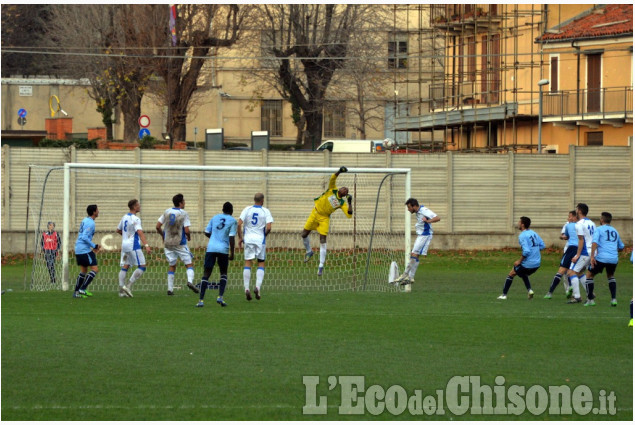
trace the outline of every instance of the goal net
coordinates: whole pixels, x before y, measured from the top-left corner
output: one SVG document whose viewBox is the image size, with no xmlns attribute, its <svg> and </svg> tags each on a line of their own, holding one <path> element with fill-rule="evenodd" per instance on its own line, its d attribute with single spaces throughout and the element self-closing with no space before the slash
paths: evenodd
<svg viewBox="0 0 635 425">
<path fill-rule="evenodd" d="M 155 228 L 159 215 L 172 206 L 172 196 L 182 193 L 191 222 L 189 248 L 193 255 L 196 283 L 200 283 L 208 240 L 203 230 L 213 216 L 220 213 L 225 202 L 232 202 L 236 220 L 245 207 L 253 205 L 254 195 L 259 192 L 265 195 L 264 206 L 270 210 L 274 220 L 271 231 L 266 240 L 266 258 L 263 291 L 395 291 L 399 289 L 388 284 L 392 262 L 403 265 L 410 245 L 410 216 L 403 204 L 410 194 L 410 169 L 391 169 L 351 168 L 337 178 L 337 187 L 347 186 L 353 198 L 353 216 L 349 220 L 341 210 L 331 214 L 324 274 L 318 277 L 320 241 L 315 231 L 310 234 L 311 247 L 315 254 L 308 263 L 304 263 L 305 249 L 300 235 L 318 197 L 327 189 L 330 177 L 339 168 L 202 166 L 176 166 L 141 164 L 90 164 L 68 163 L 61 167 L 31 167 L 31 183 L 26 234 L 35 234 L 33 269 L 27 286 L 34 290 L 72 290 L 79 269 L 75 261 L 74 248 L 78 230 L 88 205 L 97 203 L 99 210 L 93 241 L 103 248 L 97 255 L 99 271 L 91 286 L 92 291 L 118 291 L 118 277 L 120 269 L 121 236 L 115 232 L 119 221 L 129 210 L 127 205 L 130 199 L 140 200 L 142 229 L 153 252 L 146 254 L 147 270 L 134 285 L 135 291 L 167 291 L 167 264 L 161 238 Z M 243 251 L 236 246 L 235 257 L 228 269 L 228 291 L 238 290 L 242 293 L 244 260 Z M 44 249 L 43 236 L 50 223 L 54 223 L 61 242 L 58 255 L 52 255 Z M 175 289 L 187 290 L 185 266 L 179 261 L 175 275 Z M 216 266 L 209 281 L 219 281 L 219 270 Z M 251 284 L 253 290 L 256 275 L 254 266 Z M 126 282 L 136 268 L 131 265 Z"/>
</svg>

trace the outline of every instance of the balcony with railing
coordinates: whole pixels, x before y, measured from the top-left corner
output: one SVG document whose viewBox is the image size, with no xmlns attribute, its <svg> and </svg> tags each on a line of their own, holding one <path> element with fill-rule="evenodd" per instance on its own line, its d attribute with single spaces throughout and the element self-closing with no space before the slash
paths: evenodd
<svg viewBox="0 0 635 425">
<path fill-rule="evenodd" d="M 565 126 L 584 125 L 596 127 L 600 124 L 610 124 L 616 126 L 621 126 L 625 123 L 632 123 L 633 111 L 633 89 L 631 85 L 627 87 L 620 87 L 551 92 L 543 94 L 543 122 L 551 122 Z"/>
</svg>

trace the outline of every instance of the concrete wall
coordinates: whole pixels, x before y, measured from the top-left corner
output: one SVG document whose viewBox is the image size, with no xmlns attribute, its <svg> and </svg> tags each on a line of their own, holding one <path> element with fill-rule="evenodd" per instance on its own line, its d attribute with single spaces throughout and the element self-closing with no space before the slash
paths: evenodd
<svg viewBox="0 0 635 425">
<path fill-rule="evenodd" d="M 632 147 L 572 147 L 569 155 L 473 154 L 444 153 L 440 154 L 334 154 L 327 152 L 174 151 L 135 150 L 131 151 L 96 151 L 65 149 L 11 148 L 4 145 L 2 152 L 2 253 L 24 252 L 27 224 L 30 231 L 50 220 L 54 221 L 61 232 L 63 189 L 62 171 L 52 171 L 42 200 L 42 185 L 49 168 L 32 167 L 29 183 L 29 165 L 60 166 L 65 162 L 150 164 L 326 167 L 412 168 L 412 195 L 442 218 L 435 226 L 434 249 L 488 249 L 517 246 L 516 224 L 522 215 L 532 218 L 532 228 L 541 234 L 547 245 L 563 246 L 558 237 L 569 211 L 580 201 L 589 204 L 591 218 L 598 223 L 601 211 L 610 211 L 614 217 L 614 224 L 626 244 L 632 244 L 632 180 Z M 141 217 L 147 232 L 152 233 L 158 217 L 170 205 L 173 194 L 184 193 L 193 231 L 200 235 L 210 218 L 220 211 L 224 201 L 232 201 L 236 218 L 245 206 L 251 205 L 254 192 L 262 191 L 276 221 L 275 230 L 280 236 L 271 238 L 271 243 L 280 246 L 294 244 L 313 205 L 313 199 L 326 188 L 329 175 L 231 172 L 215 173 L 190 172 L 110 171 L 90 170 L 71 173 L 71 231 L 75 231 L 85 214 L 86 204 L 97 203 L 101 211 L 97 226 L 98 232 L 113 233 L 131 198 L 138 198 L 142 205 Z M 331 235 L 358 235 L 357 245 L 364 242 L 373 218 L 379 183 L 382 177 L 348 174 L 340 175 L 337 185 L 349 187 L 356 200 L 356 220 L 347 220 L 338 212 L 331 221 Z M 404 235 L 404 178 L 395 176 L 381 191 L 377 211 L 376 230 L 385 234 Z M 335 237 L 328 243 L 353 244 L 351 237 Z M 27 251 L 32 251 L 34 236 L 26 238 Z"/>
</svg>

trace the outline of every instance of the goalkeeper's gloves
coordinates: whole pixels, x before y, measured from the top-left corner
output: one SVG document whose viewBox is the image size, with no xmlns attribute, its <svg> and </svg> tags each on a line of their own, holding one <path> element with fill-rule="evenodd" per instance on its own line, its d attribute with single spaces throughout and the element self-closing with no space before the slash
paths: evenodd
<svg viewBox="0 0 635 425">
<path fill-rule="evenodd" d="M 347 198 L 348 204 L 352 205 L 352 195 L 349 194 L 348 196 L 347 194 Z"/>
<path fill-rule="evenodd" d="M 339 171 L 340 173 L 344 173 L 348 171 L 346 167 L 345 166 L 341 166 L 343 167 L 340 167 Z"/>
</svg>

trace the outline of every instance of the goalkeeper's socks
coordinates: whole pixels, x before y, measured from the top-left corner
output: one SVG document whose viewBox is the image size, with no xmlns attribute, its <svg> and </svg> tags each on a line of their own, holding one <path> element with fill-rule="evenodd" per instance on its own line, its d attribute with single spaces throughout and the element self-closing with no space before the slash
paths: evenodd
<svg viewBox="0 0 635 425">
<path fill-rule="evenodd" d="M 311 252 L 311 249 L 309 237 L 308 236 L 304 238 L 302 238 L 302 240 L 304 245 L 307 253 Z"/>
<path fill-rule="evenodd" d="M 128 269 L 122 268 L 121 267 L 119 274 L 119 285 L 120 287 L 125 286 L 126 274 L 127 276 Z"/>
<path fill-rule="evenodd" d="M 168 291 L 173 292 L 174 288 L 174 276 L 175 272 L 171 271 L 168 271 L 167 277 Z"/>
<path fill-rule="evenodd" d="M 513 278 L 513 276 L 508 276 L 506 279 L 503 290 L 503 295 L 507 295 L 508 292 L 512 284 Z"/>
<path fill-rule="evenodd" d="M 251 268 L 249 267 L 244 267 L 243 274 L 244 288 L 245 290 L 249 290 L 250 281 L 251 275 Z"/>
<path fill-rule="evenodd" d="M 562 274 L 558 273 L 554 276 L 549 291 L 549 293 L 553 293 L 560 282 L 562 278 Z"/>
<path fill-rule="evenodd" d="M 96 276 L 97 272 L 92 270 L 86 275 L 86 277 L 80 289 L 82 290 L 86 290 L 88 286 L 92 283 L 93 280 Z"/>
<path fill-rule="evenodd" d="M 224 295 L 225 288 L 227 283 L 227 276 L 226 274 L 220 276 L 219 288 L 219 292 L 218 296 L 221 297 Z"/>
<path fill-rule="evenodd" d="M 256 287 L 259 288 L 261 287 L 264 277 L 265 271 L 264 267 L 259 267 L 257 268 L 256 277 Z"/>
<path fill-rule="evenodd" d="M 327 251 L 327 244 L 325 243 L 320 243 L 320 267 L 323 267 L 326 259 Z"/>
<path fill-rule="evenodd" d="M 85 274 L 80 272 L 77 278 L 75 288 L 75 292 L 79 291 L 84 281 L 86 276 Z"/>
</svg>

